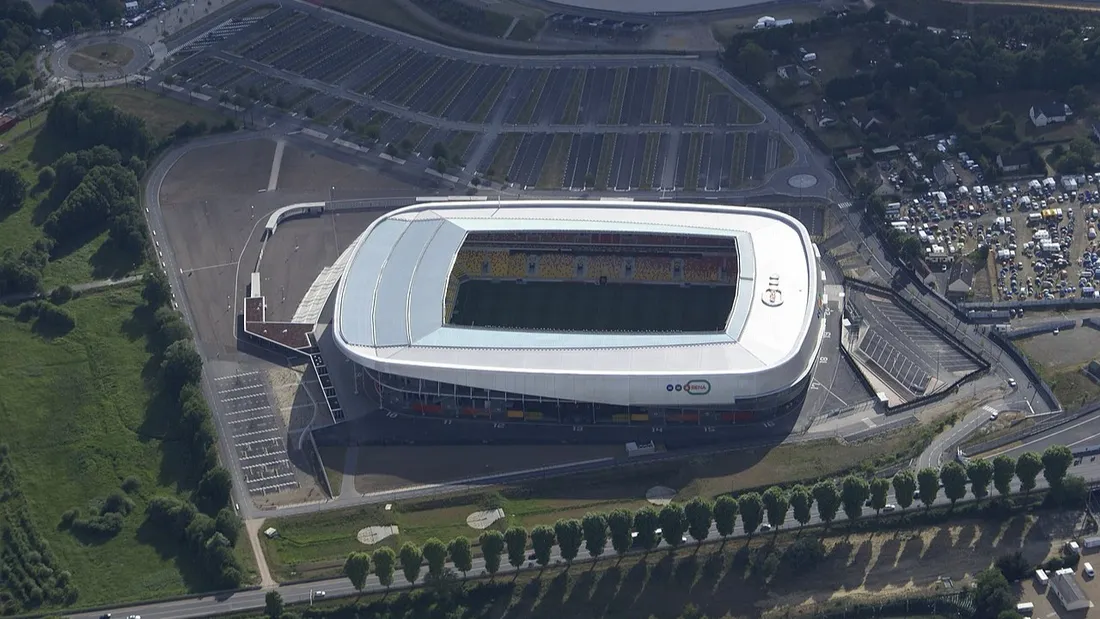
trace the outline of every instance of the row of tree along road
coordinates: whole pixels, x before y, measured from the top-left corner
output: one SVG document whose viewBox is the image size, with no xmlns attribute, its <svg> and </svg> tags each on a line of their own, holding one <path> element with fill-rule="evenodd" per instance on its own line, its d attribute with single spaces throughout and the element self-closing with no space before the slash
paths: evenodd
<svg viewBox="0 0 1100 619">
<path fill-rule="evenodd" d="M 516 525 L 504 531 L 488 530 L 477 539 L 486 574 L 497 574 L 504 558 L 516 569 L 531 561 L 544 568 L 554 560 L 554 549 L 567 565 L 577 559 L 582 545 L 590 558 L 600 558 L 609 546 L 620 556 L 633 550 L 650 552 L 664 542 L 671 550 L 687 543 L 734 536 L 738 518 L 744 535 L 779 529 L 791 515 L 800 526 L 818 522 L 829 526 L 841 511 L 850 524 L 861 518 L 868 507 L 879 513 L 907 509 L 918 501 L 927 509 L 939 500 L 941 491 L 952 507 L 969 493 L 978 501 L 990 496 L 992 486 L 1001 496 L 1012 494 L 1014 481 L 1025 496 L 1035 489 L 1041 472 L 1049 485 L 1052 499 L 1062 505 L 1082 505 L 1088 492 L 1083 478 L 1067 475 L 1074 456 L 1066 446 L 1051 446 L 1042 454 L 1026 453 L 1017 460 L 1002 455 L 990 460 L 972 460 L 965 466 L 953 460 L 939 469 L 926 468 L 916 472 L 902 471 L 891 478 L 864 479 L 852 474 L 837 482 L 827 479 L 811 486 L 771 487 L 762 493 L 752 491 L 738 496 L 722 495 L 713 501 L 698 496 L 682 504 L 672 503 L 659 509 L 647 506 L 633 512 L 622 508 L 608 513 L 589 513 L 582 519 L 561 519 L 552 526 L 540 524 L 529 531 Z M 352 552 L 345 561 L 344 572 L 356 589 L 362 592 L 372 571 L 383 587 L 389 588 L 399 567 L 408 583 L 417 583 L 426 564 L 428 581 L 443 578 L 449 563 L 465 576 L 474 566 L 473 541 L 462 535 L 447 543 L 432 537 L 421 546 L 408 541 L 395 551 L 388 546 L 369 552 Z"/>
</svg>

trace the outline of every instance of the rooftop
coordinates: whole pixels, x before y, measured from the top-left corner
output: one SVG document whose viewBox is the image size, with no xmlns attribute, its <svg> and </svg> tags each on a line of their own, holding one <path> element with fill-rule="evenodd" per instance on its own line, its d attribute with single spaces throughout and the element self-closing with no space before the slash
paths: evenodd
<svg viewBox="0 0 1100 619">
<path fill-rule="evenodd" d="M 570 371 L 578 373 L 668 373 L 671 366 L 687 371 L 750 372 L 781 363 L 799 350 L 816 312 L 821 283 L 813 247 L 805 228 L 791 217 L 774 211 L 733 206 L 665 203 L 582 201 L 521 201 L 494 203 L 455 201 L 419 204 L 395 211 L 375 221 L 353 244 L 352 255 L 337 294 L 333 333 L 346 352 L 388 364 L 509 370 Z M 444 325 L 446 293 L 454 262 L 469 233 L 517 231 L 579 232 L 596 230 L 612 233 L 694 235 L 732 238 L 738 250 L 737 293 L 725 330 L 712 333 L 597 333 L 518 331 Z"/>
</svg>

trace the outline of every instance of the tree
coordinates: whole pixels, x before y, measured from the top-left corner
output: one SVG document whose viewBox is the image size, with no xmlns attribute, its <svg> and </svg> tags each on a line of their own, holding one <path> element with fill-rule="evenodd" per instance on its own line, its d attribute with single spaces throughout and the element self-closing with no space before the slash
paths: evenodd
<svg viewBox="0 0 1100 619">
<path fill-rule="evenodd" d="M 22 205 L 26 197 L 28 189 L 28 184 L 17 171 L 6 167 L 0 168 L 0 212 L 12 212 L 18 210 Z"/>
<path fill-rule="evenodd" d="M 917 478 L 919 497 L 923 505 L 927 508 L 931 506 L 935 501 L 939 493 L 940 483 L 938 471 L 935 468 L 927 467 L 918 471 Z"/>
<path fill-rule="evenodd" d="M 465 578 L 468 571 L 472 570 L 472 560 L 471 541 L 465 536 L 458 536 L 449 542 L 447 550 L 456 569 L 463 573 L 463 578 Z"/>
<path fill-rule="evenodd" d="M 284 605 L 282 597 L 278 591 L 272 590 L 265 595 L 265 615 L 270 619 L 279 619 L 283 615 Z"/>
<path fill-rule="evenodd" d="M 528 536 L 526 528 L 515 526 L 508 529 L 504 534 L 508 559 L 510 565 L 517 569 L 523 565 L 526 557 L 526 549 Z"/>
<path fill-rule="evenodd" d="M 701 497 L 695 497 L 686 503 L 684 507 L 685 515 L 688 525 L 688 533 L 695 541 L 700 542 L 704 541 L 709 535 L 713 519 L 713 506 L 711 502 Z"/>
<path fill-rule="evenodd" d="M 671 550 L 681 545 L 684 541 L 684 536 L 687 522 L 683 507 L 677 504 L 671 503 L 663 507 L 658 514 L 658 518 L 662 531 L 662 538 L 668 545 Z"/>
<path fill-rule="evenodd" d="M 971 485 L 971 491 L 976 498 L 980 500 L 988 496 L 990 483 L 993 477 L 994 471 L 994 466 L 991 461 L 983 459 L 971 459 L 967 464 L 966 472 Z"/>
<path fill-rule="evenodd" d="M 753 83 L 759 82 L 766 75 L 771 63 L 770 54 L 759 45 L 753 42 L 748 42 L 741 47 L 734 60 L 734 72 Z"/>
<path fill-rule="evenodd" d="M 870 495 L 871 507 L 879 514 L 886 505 L 888 495 L 890 488 L 890 481 L 885 478 L 881 478 L 875 477 L 870 483 Z"/>
<path fill-rule="evenodd" d="M 1067 91 L 1066 98 L 1066 102 L 1075 114 L 1080 114 L 1089 107 L 1091 98 L 1087 90 L 1080 84 L 1076 84 Z"/>
<path fill-rule="evenodd" d="M 741 518 L 744 531 L 747 535 L 751 535 L 758 529 L 764 518 L 764 503 L 759 493 L 751 492 L 738 497 L 738 508 Z"/>
<path fill-rule="evenodd" d="M 870 493 L 868 483 L 863 479 L 849 474 L 842 482 L 841 487 L 841 500 L 845 514 L 850 522 L 857 520 L 861 515 L 865 503 L 868 499 Z"/>
<path fill-rule="evenodd" d="M 421 568 L 423 561 L 422 549 L 412 542 L 405 542 L 400 548 L 398 552 L 398 559 L 401 565 L 403 574 L 407 582 L 411 584 L 415 583 L 419 577 Z"/>
<path fill-rule="evenodd" d="M 739 504 L 734 498 L 728 495 L 722 495 L 717 498 L 714 504 L 714 516 L 716 527 L 718 532 L 724 539 L 733 534 L 739 509 Z"/>
<path fill-rule="evenodd" d="M 554 526 L 554 530 L 562 557 L 566 560 L 567 564 L 571 564 L 578 554 L 581 545 L 584 539 L 583 528 L 580 521 L 573 519 L 561 519 L 556 522 Z"/>
<path fill-rule="evenodd" d="M 895 500 L 902 509 L 906 509 L 911 506 L 914 500 L 914 495 L 917 489 L 917 482 L 912 472 L 908 470 L 902 470 L 893 476 L 891 481 L 895 494 Z"/>
<path fill-rule="evenodd" d="M 171 293 L 168 279 L 164 272 L 157 268 L 155 268 L 143 276 L 143 285 L 142 296 L 146 303 L 151 309 L 155 310 L 167 304 L 171 299 Z"/>
<path fill-rule="evenodd" d="M 235 546 L 239 537 L 242 526 L 241 520 L 231 508 L 227 506 L 218 511 L 215 521 L 215 526 L 216 530 L 224 535 L 229 541 L 231 545 Z"/>
<path fill-rule="evenodd" d="M 962 465 L 953 460 L 946 463 L 940 470 L 940 481 L 942 482 L 945 496 L 951 501 L 952 507 L 960 499 L 966 496 L 966 486 L 968 479 L 966 472 Z"/>
<path fill-rule="evenodd" d="M 163 380 L 170 393 L 177 394 L 184 385 L 191 383 L 197 383 L 201 376 L 202 370 L 202 359 L 189 341 L 178 341 L 167 347 L 161 366 Z"/>
<path fill-rule="evenodd" d="M 657 513 L 652 507 L 646 506 L 639 509 L 634 515 L 634 529 L 637 534 L 637 543 L 648 552 L 656 548 L 660 540 L 655 530 L 659 527 L 659 518 Z"/>
<path fill-rule="evenodd" d="M 1036 485 L 1036 479 L 1043 467 L 1043 463 L 1039 455 L 1032 452 L 1028 452 L 1020 456 L 1016 463 L 1016 476 L 1020 482 L 1021 488 L 1027 496 Z"/>
<path fill-rule="evenodd" d="M 813 499 L 809 489 L 801 484 L 797 484 L 791 488 L 789 496 L 790 503 L 793 509 L 793 517 L 800 525 L 800 527 L 805 526 L 810 520 L 812 516 L 812 509 Z"/>
<path fill-rule="evenodd" d="M 367 577 L 370 570 L 370 556 L 367 552 L 356 551 L 349 553 L 344 565 L 344 573 L 349 579 L 353 586 L 360 594 L 365 586 Z"/>
<path fill-rule="evenodd" d="M 396 556 L 393 550 L 387 546 L 374 551 L 371 558 L 374 567 L 374 571 L 382 585 L 388 589 L 393 584 L 393 577 L 396 560 Z"/>
<path fill-rule="evenodd" d="M 546 525 L 537 525 L 531 532 L 531 538 L 532 548 L 537 562 L 539 566 L 544 568 L 550 563 L 552 549 L 556 541 L 556 537 L 553 528 Z"/>
<path fill-rule="evenodd" d="M 616 509 L 608 514 L 607 522 L 610 533 L 611 544 L 616 553 L 620 555 L 624 554 L 629 551 L 632 544 L 631 531 L 633 516 L 628 510 L 622 509 Z"/>
<path fill-rule="evenodd" d="M 1043 453 L 1041 459 L 1043 467 L 1043 474 L 1051 488 L 1058 488 L 1065 477 L 1074 459 L 1072 452 L 1066 445 L 1051 445 Z"/>
<path fill-rule="evenodd" d="M 447 556 L 447 548 L 442 541 L 436 538 L 430 538 L 425 543 L 422 549 L 422 554 L 428 565 L 429 576 L 434 580 L 439 579 L 443 574 Z"/>
<path fill-rule="evenodd" d="M 208 514 L 216 514 L 221 509 L 229 504 L 232 485 L 232 480 L 230 474 L 225 468 L 219 466 L 210 470 L 202 477 L 195 491 L 193 499 L 195 504 L 199 509 Z"/>
<path fill-rule="evenodd" d="M 481 534 L 479 538 L 479 543 L 485 563 L 485 569 L 491 576 L 496 574 L 500 567 L 501 557 L 505 547 L 505 543 L 504 536 L 498 531 L 489 530 Z"/>
<path fill-rule="evenodd" d="M 607 522 L 606 518 L 603 514 L 593 513 L 587 513 L 582 520 L 582 530 L 586 549 L 590 556 L 595 558 L 601 556 L 606 546 L 607 540 Z"/>
<path fill-rule="evenodd" d="M 839 506 L 839 493 L 834 482 L 830 480 L 823 480 L 814 485 L 812 492 L 814 500 L 818 507 L 818 514 L 822 521 L 828 525 L 834 520 Z"/>
<path fill-rule="evenodd" d="M 778 486 L 772 486 L 766 490 L 762 497 L 768 522 L 777 529 L 785 522 L 790 502 L 786 491 Z"/>
<path fill-rule="evenodd" d="M 1003 496 L 1011 493 L 1011 484 L 1016 472 L 1016 463 L 1011 457 L 1004 455 L 999 455 L 993 459 L 993 484 L 999 494 Z"/>
<path fill-rule="evenodd" d="M 988 568 L 978 575 L 973 589 L 974 615 L 975 619 L 996 619 L 1000 613 L 1013 607 L 1016 598 L 1008 581 L 1002 573 L 997 568 Z"/>
</svg>

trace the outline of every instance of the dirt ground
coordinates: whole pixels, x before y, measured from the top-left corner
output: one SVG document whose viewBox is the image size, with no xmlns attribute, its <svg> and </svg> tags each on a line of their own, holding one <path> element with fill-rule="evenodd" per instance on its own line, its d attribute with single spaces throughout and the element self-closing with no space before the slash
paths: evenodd
<svg viewBox="0 0 1100 619">
<path fill-rule="evenodd" d="M 996 557 L 1021 549 L 1029 561 L 1040 562 L 1073 526 L 1064 517 L 1045 515 L 1037 517 L 1021 516 L 1001 525 L 979 521 L 893 533 L 845 535 L 840 531 L 823 540 L 827 559 L 807 573 L 791 573 L 782 568 L 764 583 L 752 575 L 751 558 L 776 540 L 767 536 L 682 551 L 674 554 L 654 553 L 647 557 L 630 557 L 617 563 L 603 562 L 594 570 L 582 564 L 566 572 L 552 570 L 538 577 L 528 573 L 519 579 L 510 603 L 498 605 L 483 615 L 494 619 L 508 617 L 599 619 L 628 616 L 679 617 L 688 603 L 696 607 L 700 616 L 723 617 L 779 618 L 812 614 L 822 603 L 832 599 L 872 602 L 895 597 L 899 593 L 927 593 L 965 587 L 970 577 L 989 566 Z M 781 536 L 773 552 L 780 553 L 792 539 Z"/>
<path fill-rule="evenodd" d="M 1056 335 L 1049 333 L 1018 340 L 1016 344 L 1030 357 L 1052 370 L 1065 366 L 1080 366 L 1096 358 L 1100 349 L 1100 331 L 1089 327 L 1079 326 L 1072 330 L 1065 330 Z"/>
<path fill-rule="evenodd" d="M 624 455 L 624 449 L 620 446 L 593 445 L 557 446 L 551 449 L 522 446 L 487 446 L 424 446 L 358 447 L 355 481 L 355 489 L 361 493 L 387 490 L 413 485 L 470 478 L 517 470 L 516 462 L 522 462 L 525 469 Z M 328 466 L 340 469 L 344 468 L 344 463 L 326 462 Z"/>
<path fill-rule="evenodd" d="M 1032 563 L 1042 562 L 1060 541 L 1072 533 L 1075 515 L 1045 514 L 1038 516 L 1018 516 L 999 528 L 982 521 L 892 534 L 854 535 L 845 540 L 834 540 L 828 546 L 828 564 L 816 570 L 816 574 L 795 579 L 788 585 L 775 587 L 767 599 L 767 605 L 794 607 L 820 603 L 829 599 L 866 597 L 918 589 L 942 589 L 944 579 L 950 579 L 956 588 L 965 584 L 965 580 L 989 566 L 996 557 L 1019 550 Z"/>
</svg>

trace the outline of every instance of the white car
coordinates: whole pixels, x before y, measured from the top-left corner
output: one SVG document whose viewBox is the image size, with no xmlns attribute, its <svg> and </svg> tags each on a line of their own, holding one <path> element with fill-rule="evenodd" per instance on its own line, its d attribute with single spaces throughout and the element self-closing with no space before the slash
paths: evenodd
<svg viewBox="0 0 1100 619">
<path fill-rule="evenodd" d="M 767 523 L 765 523 L 760 526 L 760 531 L 763 532 L 769 532 L 773 530 L 773 526 Z"/>
<path fill-rule="evenodd" d="M 890 513 L 893 512 L 897 510 L 897 506 L 893 504 L 888 504 L 884 506 L 882 511 L 886 513 Z"/>
<path fill-rule="evenodd" d="M 1015 389 L 1017 386 L 1017 381 L 1013 378 L 1009 378 L 1007 381 L 1008 386 L 1011 388 Z"/>
<path fill-rule="evenodd" d="M 996 411 L 992 413 L 991 414 L 989 418 L 990 421 L 994 421 L 998 418 L 999 414 L 1000 413 Z"/>
<path fill-rule="evenodd" d="M 314 598 L 324 598 L 326 595 L 326 591 L 322 590 L 321 590 L 314 592 Z"/>
<path fill-rule="evenodd" d="M 1095 572 L 1093 568 L 1090 563 L 1087 562 L 1083 564 L 1083 571 L 1085 575 L 1089 578 L 1093 578 L 1095 576 Z"/>
</svg>

